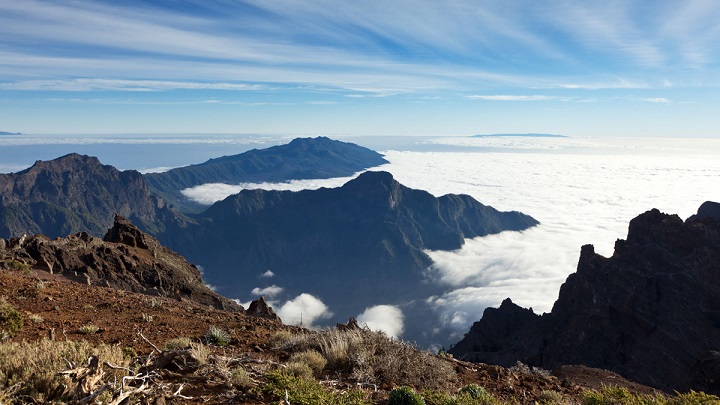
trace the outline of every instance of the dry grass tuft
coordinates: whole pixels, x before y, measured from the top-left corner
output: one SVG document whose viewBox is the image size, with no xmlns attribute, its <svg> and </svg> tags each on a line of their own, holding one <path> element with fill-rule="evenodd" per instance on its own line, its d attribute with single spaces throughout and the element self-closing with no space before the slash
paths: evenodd
<svg viewBox="0 0 720 405">
<path fill-rule="evenodd" d="M 130 361 L 123 357 L 123 352 L 119 347 L 102 344 L 93 348 L 87 341 L 70 341 L 58 342 L 45 339 L 34 342 L 8 342 L 0 345 L 0 397 L 12 387 L 16 398 L 25 396 L 38 403 L 43 403 L 62 398 L 73 384 L 67 377 L 57 377 L 56 373 L 66 370 L 68 366 L 66 360 L 77 365 L 83 365 L 91 355 L 97 355 L 102 361 L 106 361 L 118 367 L 128 367 Z M 124 371 L 117 371 L 117 375 L 111 374 L 105 377 L 111 380 L 124 376 Z"/>
<path fill-rule="evenodd" d="M 286 343 L 285 348 L 295 352 L 314 350 L 320 352 L 327 361 L 327 370 L 350 374 L 355 379 L 364 383 L 383 383 L 393 385 L 407 385 L 425 389 L 439 389 L 449 387 L 455 383 L 457 376 L 452 366 L 446 361 L 424 351 L 420 351 L 413 345 L 391 338 L 380 332 L 374 332 L 367 329 L 343 331 L 335 329 L 319 332 L 297 335 Z"/>
</svg>

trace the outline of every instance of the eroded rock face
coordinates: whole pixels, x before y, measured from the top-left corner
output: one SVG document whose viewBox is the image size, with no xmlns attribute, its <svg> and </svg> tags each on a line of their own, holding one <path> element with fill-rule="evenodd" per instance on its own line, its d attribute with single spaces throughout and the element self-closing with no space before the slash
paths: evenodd
<svg viewBox="0 0 720 405">
<path fill-rule="evenodd" d="M 203 284 L 199 270 L 178 254 L 163 246 L 153 237 L 141 231 L 130 222 L 116 214 L 113 227 L 106 234 L 104 240 L 82 232 L 64 238 L 50 239 L 42 235 L 10 239 L 0 251 L 0 266 L 8 268 L 13 267 L 34 266 L 41 267 L 52 273 L 61 275 L 75 281 L 153 295 L 189 300 L 220 309 L 235 311 L 243 311 L 241 307 L 233 301 L 216 294 Z"/>
<path fill-rule="evenodd" d="M 263 318 L 274 320 L 280 322 L 281 321 L 279 317 L 267 303 L 262 295 L 258 300 L 255 300 L 251 302 L 247 311 L 247 315 Z"/>
<path fill-rule="evenodd" d="M 529 313 L 508 301 L 499 308 L 486 310 L 483 317 L 451 351 L 455 356 L 475 361 L 506 365 L 521 361 L 529 365 L 552 369 L 563 364 L 579 364 L 612 370 L 638 382 L 671 391 L 694 389 L 720 394 L 720 268 L 720 217 L 706 208 L 714 205 L 705 203 L 697 215 L 683 222 L 678 216 L 651 210 L 631 220 L 627 240 L 617 240 L 613 257 L 605 258 L 595 253 L 591 244 L 582 248 L 577 271 L 566 279 L 551 313 L 540 316 Z"/>
</svg>

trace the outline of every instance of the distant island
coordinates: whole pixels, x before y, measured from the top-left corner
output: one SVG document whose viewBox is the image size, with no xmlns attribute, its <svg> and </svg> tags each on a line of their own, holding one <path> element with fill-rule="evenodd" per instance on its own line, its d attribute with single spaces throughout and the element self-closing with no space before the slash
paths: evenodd
<svg viewBox="0 0 720 405">
<path fill-rule="evenodd" d="M 7 132 L 0 131 L 0 135 L 23 135 L 22 133 L 18 132 L 17 133 Z"/>
<path fill-rule="evenodd" d="M 481 138 L 502 137 L 527 137 L 550 138 L 569 138 L 569 136 L 560 135 L 554 134 L 530 133 L 524 133 L 520 134 L 502 134 L 474 135 L 470 137 L 475 138 Z"/>
</svg>

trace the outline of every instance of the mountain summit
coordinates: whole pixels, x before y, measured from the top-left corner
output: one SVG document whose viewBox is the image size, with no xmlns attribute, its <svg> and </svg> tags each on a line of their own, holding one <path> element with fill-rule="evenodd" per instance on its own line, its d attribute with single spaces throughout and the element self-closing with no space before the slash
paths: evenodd
<svg viewBox="0 0 720 405">
<path fill-rule="evenodd" d="M 184 189 L 208 183 L 237 184 L 243 182 L 278 182 L 299 179 L 320 179 L 350 176 L 364 169 L 388 163 L 381 155 L 374 151 L 354 144 L 330 139 L 325 136 L 315 138 L 297 138 L 286 144 L 258 150 L 254 149 L 241 154 L 211 159 L 203 163 L 174 169 L 163 173 L 153 173 L 144 175 L 150 188 L 183 211 L 200 212 L 204 207 L 187 199 L 181 192 Z"/>
</svg>

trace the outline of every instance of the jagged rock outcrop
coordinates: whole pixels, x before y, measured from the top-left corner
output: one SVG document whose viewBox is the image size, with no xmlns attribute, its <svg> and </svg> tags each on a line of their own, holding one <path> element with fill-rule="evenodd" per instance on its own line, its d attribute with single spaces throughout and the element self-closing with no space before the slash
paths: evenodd
<svg viewBox="0 0 720 405">
<path fill-rule="evenodd" d="M 268 304 L 262 295 L 260 298 L 251 302 L 248 308 L 246 313 L 251 316 L 269 319 L 281 322 L 280 318 L 273 310 Z"/>
<path fill-rule="evenodd" d="M 203 163 L 174 169 L 161 173 L 152 173 L 145 176 L 150 188 L 184 212 L 199 212 L 207 208 L 186 198 L 181 192 L 184 189 L 208 183 L 217 183 L 236 184 L 244 182 L 278 182 L 299 179 L 319 179 L 350 176 L 361 170 L 388 163 L 379 153 L 352 143 L 338 141 L 323 137 L 314 138 L 297 138 L 286 144 L 258 150 L 254 149 L 241 154 L 211 159 Z"/>
<path fill-rule="evenodd" d="M 35 266 L 47 269 L 51 273 L 58 274 L 75 281 L 152 295 L 184 299 L 221 309 L 235 311 L 244 311 L 241 307 L 233 301 L 216 294 L 203 284 L 200 272 L 180 255 L 163 246 L 153 237 L 141 231 L 131 223 L 119 215 L 115 215 L 113 226 L 102 239 L 90 235 L 86 232 L 52 240 L 42 235 L 10 239 L 0 251 L 0 267 L 17 268 Z"/>
<path fill-rule="evenodd" d="M 715 203 L 706 203 L 697 215 L 683 222 L 678 216 L 651 210 L 631 220 L 627 240 L 617 240 L 613 257 L 605 258 L 595 253 L 592 245 L 583 246 L 576 273 L 570 275 L 560 290 L 559 297 L 550 313 L 539 316 L 520 308 L 507 299 L 498 309 L 487 309 L 481 320 L 473 325 L 469 333 L 450 352 L 459 358 L 510 366 L 518 360 L 533 366 L 552 368 L 565 364 L 579 364 L 612 370 L 634 381 L 671 391 L 701 390 L 720 394 L 720 216 L 708 209 Z"/>
<path fill-rule="evenodd" d="M 291 297 L 305 292 L 321 296 L 323 301 L 345 316 L 358 314 L 367 307 L 380 302 L 410 300 L 442 292 L 436 283 L 428 283 L 426 271 L 433 262 L 424 250 L 447 250 L 460 248 L 465 239 L 510 230 L 522 230 L 539 223 L 531 217 L 518 212 L 500 212 L 465 195 L 448 195 L 437 198 L 427 192 L 408 188 L 400 184 L 388 172 L 365 172 L 342 187 L 294 192 L 286 191 L 245 190 L 213 205 L 203 213 L 194 217 L 198 223 L 185 232 L 166 236 L 169 245 L 205 268 L 208 282 L 219 287 L 219 292 L 234 296 L 250 292 L 246 283 L 269 269 L 274 274 L 273 283 L 283 287 L 285 293 Z"/>
<path fill-rule="evenodd" d="M 141 174 L 134 170 L 120 171 L 111 166 L 101 164 L 97 158 L 76 154 L 70 154 L 50 161 L 38 161 L 31 167 L 18 173 L 0 174 L 0 237 L 6 238 L 41 233 L 52 238 L 84 231 L 97 236 L 101 235 L 113 224 L 113 216 L 116 212 L 129 219 L 145 231 L 157 234 L 164 231 L 180 229 L 187 219 L 171 210 L 164 201 L 151 194 Z"/>
</svg>

